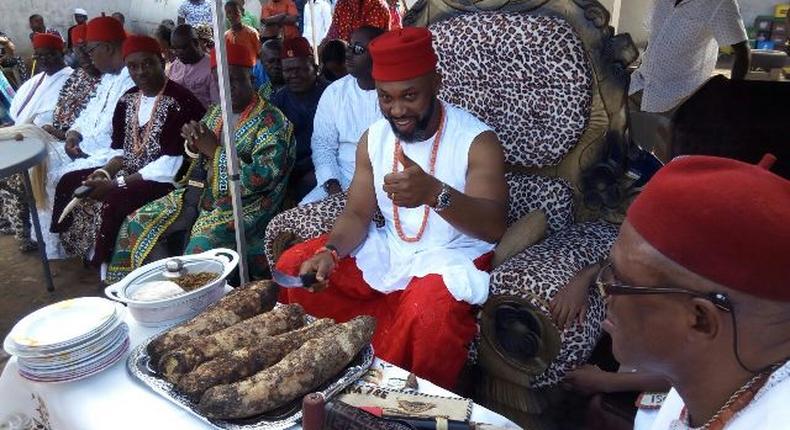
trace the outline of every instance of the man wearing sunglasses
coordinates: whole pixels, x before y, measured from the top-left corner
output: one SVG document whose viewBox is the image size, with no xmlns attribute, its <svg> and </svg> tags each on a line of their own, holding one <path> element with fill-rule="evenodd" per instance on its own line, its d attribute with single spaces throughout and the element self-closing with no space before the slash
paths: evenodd
<svg viewBox="0 0 790 430">
<path fill-rule="evenodd" d="M 346 68 L 350 74 L 330 84 L 319 101 L 314 123 L 314 130 L 311 141 L 312 158 L 316 173 L 317 186 L 302 200 L 301 204 L 311 203 L 348 189 L 354 173 L 356 148 L 360 138 L 373 123 L 382 117 L 378 104 L 378 98 L 372 73 L 372 61 L 367 47 L 372 40 L 384 33 L 381 29 L 373 27 L 363 27 L 351 33 L 351 41 L 346 50 Z"/>
<path fill-rule="evenodd" d="M 614 356 L 624 365 L 663 376 L 674 386 L 652 424 L 637 430 L 655 430 L 701 428 L 734 430 L 749 429 L 790 429 L 790 284 L 790 182 L 769 171 L 775 159 L 768 154 L 758 166 L 719 157 L 693 156 L 677 158 L 657 173 L 630 207 L 608 261 L 603 264 L 595 283 L 607 301 L 608 315 L 602 326 L 612 336 Z"/>
</svg>

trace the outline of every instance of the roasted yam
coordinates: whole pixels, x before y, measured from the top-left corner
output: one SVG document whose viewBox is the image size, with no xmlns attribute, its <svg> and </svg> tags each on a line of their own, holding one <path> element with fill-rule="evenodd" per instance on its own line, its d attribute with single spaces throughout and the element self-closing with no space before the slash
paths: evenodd
<svg viewBox="0 0 790 430">
<path fill-rule="evenodd" d="M 297 304 L 279 306 L 270 311 L 242 321 L 232 326 L 202 338 L 192 340 L 176 350 L 163 355 L 158 365 L 158 369 L 165 379 L 174 384 L 185 374 L 190 372 L 202 363 L 229 352 L 245 347 L 254 345 L 264 338 L 281 334 L 300 328 L 304 326 L 305 316 L 303 308 Z"/>
<path fill-rule="evenodd" d="M 191 340 L 201 338 L 229 327 L 241 321 L 272 309 L 276 302 L 279 288 L 269 281 L 260 281 L 251 283 L 244 287 L 237 288 L 228 294 L 219 301 L 191 320 L 167 331 L 152 341 L 147 348 L 151 363 L 156 366 L 167 351 L 172 351 Z"/>
<path fill-rule="evenodd" d="M 199 403 L 199 409 L 208 417 L 226 419 L 243 418 L 261 414 L 279 407 L 314 390 L 343 370 L 360 351 L 370 342 L 375 326 L 375 318 L 363 316 L 343 324 L 338 325 L 339 333 L 330 333 L 308 341 L 298 349 L 288 354 L 278 363 L 244 380 L 230 384 L 214 386 L 205 391 Z"/>
<path fill-rule="evenodd" d="M 279 335 L 275 337 L 265 337 L 253 346 L 242 348 L 222 355 L 200 365 L 196 369 L 180 378 L 177 387 L 180 391 L 197 402 L 204 391 L 215 385 L 226 384 L 238 381 L 256 373 L 280 361 L 285 355 L 298 348 L 307 341 L 321 336 L 332 330 L 336 330 L 331 319 L 321 319 L 301 329 Z"/>
</svg>

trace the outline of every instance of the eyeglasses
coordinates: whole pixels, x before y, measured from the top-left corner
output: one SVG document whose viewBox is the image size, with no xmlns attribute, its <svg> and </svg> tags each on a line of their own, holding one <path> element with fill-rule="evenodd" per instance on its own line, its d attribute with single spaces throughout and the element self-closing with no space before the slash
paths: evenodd
<svg viewBox="0 0 790 430">
<path fill-rule="evenodd" d="M 355 42 L 348 45 L 348 47 L 349 51 L 353 53 L 355 55 L 363 55 L 366 51 L 367 50 L 365 46 L 364 46 L 358 42 Z"/>
<path fill-rule="evenodd" d="M 90 56 L 95 50 L 103 45 L 102 43 L 98 43 L 92 46 L 92 47 L 87 45 L 85 46 L 84 51 L 86 54 Z"/>
<path fill-rule="evenodd" d="M 36 53 L 32 55 L 32 58 L 37 60 L 54 59 L 63 54 L 56 52 L 51 52 L 49 53 Z"/>
<path fill-rule="evenodd" d="M 631 286 L 617 281 L 612 268 L 612 262 L 607 260 L 597 274 L 595 284 L 601 295 L 604 299 L 610 296 L 619 295 L 641 295 L 664 294 L 683 294 L 708 300 L 721 310 L 727 312 L 732 312 L 733 308 L 732 304 L 726 294 L 717 292 L 706 293 L 702 293 L 686 289 L 673 287 L 659 287 Z"/>
</svg>

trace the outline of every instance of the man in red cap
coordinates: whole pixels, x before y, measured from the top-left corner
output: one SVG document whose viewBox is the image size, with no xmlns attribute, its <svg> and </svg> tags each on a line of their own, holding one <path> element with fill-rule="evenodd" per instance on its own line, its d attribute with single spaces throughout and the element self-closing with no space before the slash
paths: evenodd
<svg viewBox="0 0 790 430">
<path fill-rule="evenodd" d="M 47 164 L 47 175 L 46 186 L 47 202 L 39 208 L 39 217 L 42 221 L 48 256 L 52 259 L 65 258 L 67 255 L 61 245 L 57 235 L 48 233 L 51 227 L 48 223 L 51 218 L 56 186 L 62 177 L 68 172 L 104 166 L 115 154 L 111 146 L 113 113 L 120 97 L 135 85 L 124 64 L 122 48 L 126 35 L 121 24 L 111 17 L 98 17 L 89 21 L 86 28 L 86 44 L 85 49 L 95 67 L 103 74 L 93 96 L 65 134 L 65 145 L 50 154 Z"/>
<path fill-rule="evenodd" d="M 71 68 L 65 65 L 63 52 L 64 44 L 60 37 L 45 33 L 37 33 L 33 36 L 34 54 L 40 72 L 20 86 L 11 102 L 9 115 L 16 125 L 33 124 L 40 126 L 51 122 L 59 93 L 72 72 Z M 0 190 L 4 191 L 2 198 L 3 207 L 8 208 L 5 215 L 19 244 L 19 249 L 24 252 L 35 250 L 36 246 L 30 235 L 30 214 L 25 195 L 22 175 L 13 175 L 8 178 L 0 180 Z"/>
<path fill-rule="evenodd" d="M 65 141 L 65 134 L 80 114 L 94 93 L 103 75 L 93 64 L 86 50 L 86 23 L 74 27 L 71 32 L 72 40 L 72 50 L 76 56 L 79 67 L 75 69 L 64 84 L 58 97 L 51 124 L 45 124 L 42 128 L 58 140 Z"/>
<path fill-rule="evenodd" d="M 329 83 L 318 75 L 318 69 L 309 42 L 302 37 L 283 40 L 280 56 L 285 86 L 279 89 L 271 98 L 272 103 L 281 110 L 293 124 L 296 136 L 297 146 L 296 162 L 292 172 L 289 187 L 289 196 L 298 202 L 317 185 L 311 155 L 311 138 L 313 134 L 314 118 L 320 98 Z"/>
<path fill-rule="evenodd" d="M 174 255 L 191 254 L 219 247 L 235 248 L 234 210 L 230 197 L 226 147 L 220 143 L 222 118 L 220 106 L 214 105 L 200 122 L 190 122 L 181 129 L 181 135 L 187 142 L 187 154 L 193 159 L 189 167 L 190 176 L 184 186 L 157 200 L 142 207 L 129 216 L 121 229 L 107 276 L 107 282 L 116 282 L 141 264 Z M 227 44 L 227 54 L 230 89 L 231 115 L 240 171 L 248 262 L 252 276 L 260 277 L 267 268 L 262 250 L 263 233 L 268 222 L 280 209 L 295 151 L 292 135 L 292 127 L 283 114 L 255 92 L 251 79 L 252 61 L 246 48 L 239 45 Z M 216 58 L 212 53 L 212 67 L 216 70 Z"/>
<path fill-rule="evenodd" d="M 283 301 L 301 303 L 310 314 L 344 321 L 362 313 L 378 318 L 373 341 L 377 356 L 445 387 L 453 388 L 465 363 L 469 345 L 477 331 L 473 305 L 481 305 L 488 298 L 491 249 L 504 233 L 507 195 L 502 147 L 493 131 L 471 114 L 437 99 L 441 76 L 437 73 L 431 33 L 427 29 L 414 27 L 384 33 L 369 44 L 381 112 L 384 118 L 373 123 L 358 143 L 355 169 L 345 210 L 336 222 L 331 233 L 292 247 L 281 256 L 275 268 L 291 275 L 314 273 L 318 282 L 311 290 L 289 289 L 282 294 Z M 385 225 L 379 229 L 372 219 L 378 207 Z"/>
<path fill-rule="evenodd" d="M 114 110 L 111 148 L 116 154 L 100 169 L 92 168 L 71 172 L 63 176 L 57 185 L 51 230 L 60 234 L 63 245 L 67 252 L 91 260 L 95 267 L 108 263 L 113 251 L 117 233 L 126 216 L 145 204 L 169 193 L 180 178 L 179 173 L 184 171 L 184 144 L 179 132 L 183 126 L 202 117 L 206 109 L 189 90 L 165 77 L 159 42 L 152 37 L 132 35 L 126 38 L 122 50 L 125 63 L 136 86 L 121 97 Z M 92 189 L 89 195 L 75 206 L 73 212 L 60 220 L 66 205 L 71 201 L 74 190 L 83 184 Z"/>
<path fill-rule="evenodd" d="M 16 124 L 33 123 L 40 126 L 52 122 L 52 116 L 60 90 L 73 71 L 70 67 L 66 66 L 64 60 L 64 42 L 60 37 L 45 33 L 36 33 L 33 37 L 34 55 L 39 73 L 27 81 L 18 89 L 9 109 L 9 114 Z"/>
<path fill-rule="evenodd" d="M 678 157 L 660 170 L 630 207 L 608 261 L 602 264 L 596 283 L 607 301 L 608 315 L 602 326 L 612 336 L 614 356 L 624 365 L 663 376 L 674 386 L 652 425 L 638 428 L 657 430 L 698 428 L 736 430 L 790 429 L 790 362 L 790 255 L 787 250 L 790 239 L 790 182 L 768 171 L 774 159 L 769 155 L 757 166 L 730 159 L 706 156 Z"/>
</svg>

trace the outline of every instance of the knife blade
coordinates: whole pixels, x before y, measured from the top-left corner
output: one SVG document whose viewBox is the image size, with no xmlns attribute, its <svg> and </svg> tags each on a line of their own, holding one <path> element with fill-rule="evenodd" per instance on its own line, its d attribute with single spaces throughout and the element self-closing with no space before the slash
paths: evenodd
<svg viewBox="0 0 790 430">
<path fill-rule="evenodd" d="M 316 273 L 308 273 L 297 276 L 291 276 L 277 270 L 272 270 L 272 280 L 278 285 L 285 288 L 308 288 L 316 283 Z"/>
</svg>

